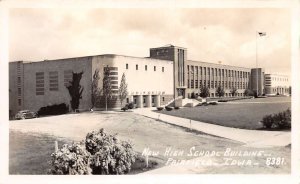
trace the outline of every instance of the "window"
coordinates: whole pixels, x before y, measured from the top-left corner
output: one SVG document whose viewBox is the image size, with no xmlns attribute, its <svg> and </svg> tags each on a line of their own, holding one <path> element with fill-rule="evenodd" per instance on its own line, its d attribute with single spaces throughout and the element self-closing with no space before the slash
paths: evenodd
<svg viewBox="0 0 300 184">
<path fill-rule="evenodd" d="M 191 88 L 194 88 L 194 80 L 192 78 L 191 83 Z"/>
<path fill-rule="evenodd" d="M 145 71 L 147 71 L 147 65 L 145 65 Z"/>
<path fill-rule="evenodd" d="M 71 81 L 72 81 L 73 77 L 73 75 L 72 70 L 65 70 L 64 73 L 64 84 L 65 86 L 69 86 Z"/>
<path fill-rule="evenodd" d="M 165 101 L 165 99 L 166 98 L 162 97 L 162 101 Z"/>
<path fill-rule="evenodd" d="M 129 98 L 126 98 L 126 103 L 129 103 Z"/>
<path fill-rule="evenodd" d="M 136 65 L 136 70 L 138 70 L 138 65 Z"/>
<path fill-rule="evenodd" d="M 16 82 L 21 83 L 21 77 L 18 77 L 18 81 Z"/>
<path fill-rule="evenodd" d="M 44 95 L 44 72 L 36 72 L 36 95 Z"/>
<path fill-rule="evenodd" d="M 156 71 L 156 66 L 154 66 L 154 71 Z"/>
<path fill-rule="evenodd" d="M 164 72 L 164 67 L 162 67 L 162 72 Z"/>
<path fill-rule="evenodd" d="M 18 99 L 18 105 L 21 106 L 22 105 L 21 100 L 22 99 Z"/>
<path fill-rule="evenodd" d="M 21 88 L 18 88 L 18 94 L 20 97 L 21 93 Z"/>
<path fill-rule="evenodd" d="M 58 91 L 58 72 L 56 71 L 51 71 L 53 72 L 49 72 L 49 90 L 52 91 Z"/>
<path fill-rule="evenodd" d="M 129 67 L 127 63 L 126 65 L 126 69 L 130 68 Z"/>
</svg>

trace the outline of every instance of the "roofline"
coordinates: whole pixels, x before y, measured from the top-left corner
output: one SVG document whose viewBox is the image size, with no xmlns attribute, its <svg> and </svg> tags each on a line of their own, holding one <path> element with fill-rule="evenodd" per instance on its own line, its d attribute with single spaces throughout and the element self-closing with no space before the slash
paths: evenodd
<svg viewBox="0 0 300 184">
<path fill-rule="evenodd" d="M 37 61 L 28 61 L 22 60 L 16 61 L 12 61 L 9 63 L 14 63 L 21 62 L 25 64 L 30 63 L 38 63 L 42 62 L 57 61 L 64 60 L 77 59 L 84 58 L 101 57 L 109 57 L 113 58 L 118 57 L 126 57 L 130 58 L 145 59 L 157 60 L 161 61 L 165 61 L 168 62 L 166 61 L 173 62 L 170 60 L 165 60 L 156 58 L 146 57 L 129 56 L 125 55 L 111 54 L 102 54 L 100 55 L 93 55 L 87 56 L 73 57 L 67 58 L 53 59 L 49 59 L 48 61 L 48 59 Z"/>
<path fill-rule="evenodd" d="M 213 63 L 201 61 L 189 60 L 186 61 L 190 62 L 188 61 L 195 62 L 204 63 L 217 65 L 221 66 L 236 67 L 246 69 L 250 69 L 251 71 L 252 68 L 243 67 L 231 65 L 223 64 Z"/>
<path fill-rule="evenodd" d="M 150 48 L 150 50 L 153 49 L 168 48 L 171 48 L 169 47 L 176 48 L 186 49 L 188 48 L 176 46 L 171 44 L 169 44 L 164 46 L 158 47 Z"/>
</svg>

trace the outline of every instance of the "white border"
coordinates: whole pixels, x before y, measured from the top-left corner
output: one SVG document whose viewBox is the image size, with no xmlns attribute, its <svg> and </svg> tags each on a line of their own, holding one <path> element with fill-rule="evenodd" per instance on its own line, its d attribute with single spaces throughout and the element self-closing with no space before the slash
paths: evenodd
<svg viewBox="0 0 300 184">
<path fill-rule="evenodd" d="M 300 76 L 299 44 L 299 19 L 300 15 L 299 10 L 299 2 L 296 0 L 269 0 L 251 1 L 247 0 L 233 1 L 226 0 L 220 1 L 190 0 L 185 1 L 181 0 L 134 0 L 130 1 L 118 0 L 113 3 L 108 0 L 103 0 L 99 1 L 93 0 L 89 1 L 77 0 L 46 0 L 42 1 L 30 0 L 18 0 L 0 1 L 0 63 L 2 90 L 0 90 L 1 101 L 0 106 L 0 143 L 1 147 L 0 164 L 0 184 L 3 183 L 58 183 L 62 184 L 67 183 L 151 183 L 220 183 L 241 183 L 245 184 L 252 183 L 300 183 L 299 175 L 300 171 L 300 164 L 299 160 L 300 150 L 299 136 L 300 126 L 297 122 L 300 118 L 299 108 L 300 102 L 299 98 L 300 90 L 299 80 Z M 154 175 L 113 176 L 18 176 L 8 175 L 8 22 L 8 12 L 10 8 L 62 8 L 69 8 L 67 7 L 75 8 L 290 8 L 292 11 L 292 72 L 292 88 L 293 92 L 292 99 L 292 120 L 293 124 L 292 133 L 292 175 L 238 175 L 234 174 L 226 175 Z"/>
</svg>

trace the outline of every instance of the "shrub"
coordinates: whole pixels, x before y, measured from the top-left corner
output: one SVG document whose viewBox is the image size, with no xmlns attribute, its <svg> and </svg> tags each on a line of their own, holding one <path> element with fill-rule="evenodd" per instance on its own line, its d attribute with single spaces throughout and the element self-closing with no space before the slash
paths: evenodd
<svg viewBox="0 0 300 184">
<path fill-rule="evenodd" d="M 221 99 L 223 100 L 218 100 L 218 102 L 228 102 L 228 100 L 225 100 Z"/>
<path fill-rule="evenodd" d="M 168 112 L 169 111 L 173 110 L 173 107 L 166 106 L 165 108 Z"/>
<path fill-rule="evenodd" d="M 255 96 L 255 95 L 254 91 L 250 89 L 246 89 L 244 92 L 244 95 L 247 96 Z"/>
<path fill-rule="evenodd" d="M 90 174 L 91 170 L 88 164 L 89 162 L 90 155 L 85 149 L 84 145 L 82 144 L 72 143 L 74 144 L 70 145 L 65 144 L 61 149 L 56 152 L 51 154 L 51 159 L 50 163 L 52 167 L 49 171 L 50 174 L 61 175 L 76 175 L 78 174 L 83 175 Z"/>
<path fill-rule="evenodd" d="M 191 93 L 191 98 L 194 99 L 196 98 L 196 96 L 194 92 Z"/>
<path fill-rule="evenodd" d="M 217 105 L 219 104 L 215 101 L 210 102 L 209 104 L 213 105 Z"/>
<path fill-rule="evenodd" d="M 87 134 L 85 142 L 86 150 L 91 153 L 92 157 L 91 158 L 91 163 L 90 165 L 92 169 L 92 174 L 123 174 L 129 172 L 133 163 L 135 162 L 136 154 L 133 149 L 131 144 L 125 141 L 118 140 L 116 136 L 108 134 L 101 129 L 97 132 L 92 132 Z"/>
<path fill-rule="evenodd" d="M 177 110 L 181 108 L 180 107 L 177 106 L 173 109 Z"/>
<path fill-rule="evenodd" d="M 79 174 L 124 174 L 129 172 L 133 163 L 134 163 L 136 158 L 136 154 L 133 149 L 132 144 L 126 141 L 121 141 L 114 135 L 107 134 L 103 129 L 98 130 L 100 131 L 88 133 L 84 143 L 74 143 L 70 145 L 65 144 L 61 149 L 51 154 L 52 159 L 50 160 L 51 168 L 49 171 L 50 174 L 65 174 L 63 175 L 72 174 L 70 175 Z"/>
<path fill-rule="evenodd" d="M 133 109 L 134 107 L 134 106 L 133 102 L 131 102 L 127 104 L 128 108 L 129 109 Z"/>
<path fill-rule="evenodd" d="M 271 115 L 267 115 L 265 116 L 264 116 L 262 120 L 262 125 L 263 123 L 264 128 L 269 128 L 267 129 L 272 128 L 273 122 L 273 116 Z"/>
<path fill-rule="evenodd" d="M 265 128 L 284 129 L 290 129 L 291 127 L 291 113 L 290 109 L 286 109 L 288 110 L 272 115 L 268 115 L 264 116 L 262 120 L 262 123 L 264 127 Z"/>
<path fill-rule="evenodd" d="M 124 111 L 128 110 L 128 106 L 127 105 L 124 107 L 120 109 Z"/>
<path fill-rule="evenodd" d="M 207 106 L 210 104 L 207 102 L 203 102 L 202 105 Z"/>
<path fill-rule="evenodd" d="M 38 114 L 39 116 L 50 115 L 56 115 L 65 114 L 69 111 L 69 107 L 64 103 L 60 103 L 62 104 L 55 104 L 50 106 L 42 107 L 38 110 Z"/>
<path fill-rule="evenodd" d="M 163 110 L 163 107 L 157 107 L 158 112 L 159 111 Z"/>
</svg>

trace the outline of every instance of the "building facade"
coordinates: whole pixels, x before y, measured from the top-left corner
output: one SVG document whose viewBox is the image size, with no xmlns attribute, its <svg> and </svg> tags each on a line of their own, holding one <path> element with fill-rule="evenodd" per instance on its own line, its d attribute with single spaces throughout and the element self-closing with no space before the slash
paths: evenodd
<svg viewBox="0 0 300 184">
<path fill-rule="evenodd" d="M 133 102 L 139 108 L 144 107 L 161 106 L 166 105 L 178 97 L 189 98 L 192 93 L 200 93 L 199 90 L 204 86 L 209 88 L 209 97 L 216 97 L 216 87 L 221 86 L 225 91 L 225 96 L 231 96 L 230 89 L 237 88 L 237 96 L 243 96 L 246 89 L 258 90 L 259 95 L 265 92 L 265 76 L 263 68 L 248 68 L 217 64 L 210 63 L 199 61 L 192 61 L 187 59 L 187 49 L 182 47 L 178 47 L 171 45 L 166 46 L 150 49 L 150 57 L 137 57 L 107 54 L 103 55 L 51 60 L 47 60 L 36 62 L 26 62 L 22 61 L 10 62 L 9 67 L 9 105 L 10 113 L 15 114 L 17 111 L 26 109 L 36 111 L 45 106 L 64 103 L 70 106 L 70 96 L 67 87 L 72 79 L 73 73 L 83 72 L 80 84 L 83 88 L 82 98 L 79 107 L 80 110 L 89 110 L 92 106 L 92 85 L 94 72 L 98 70 L 100 75 L 100 79 L 98 85 L 101 89 L 103 85 L 102 80 L 105 67 L 109 67 L 113 95 L 112 99 L 108 101 L 108 108 L 121 108 L 121 103 L 118 97 L 118 91 L 121 81 L 122 75 L 125 74 L 126 80 L 128 87 L 128 95 L 124 103 Z M 96 108 L 105 108 L 105 102 L 102 94 L 96 104 Z"/>
<path fill-rule="evenodd" d="M 265 87 L 266 95 L 274 96 L 275 95 L 289 95 L 290 93 L 290 82 L 288 76 L 283 75 L 271 74 L 266 74 L 265 77 Z"/>
</svg>

